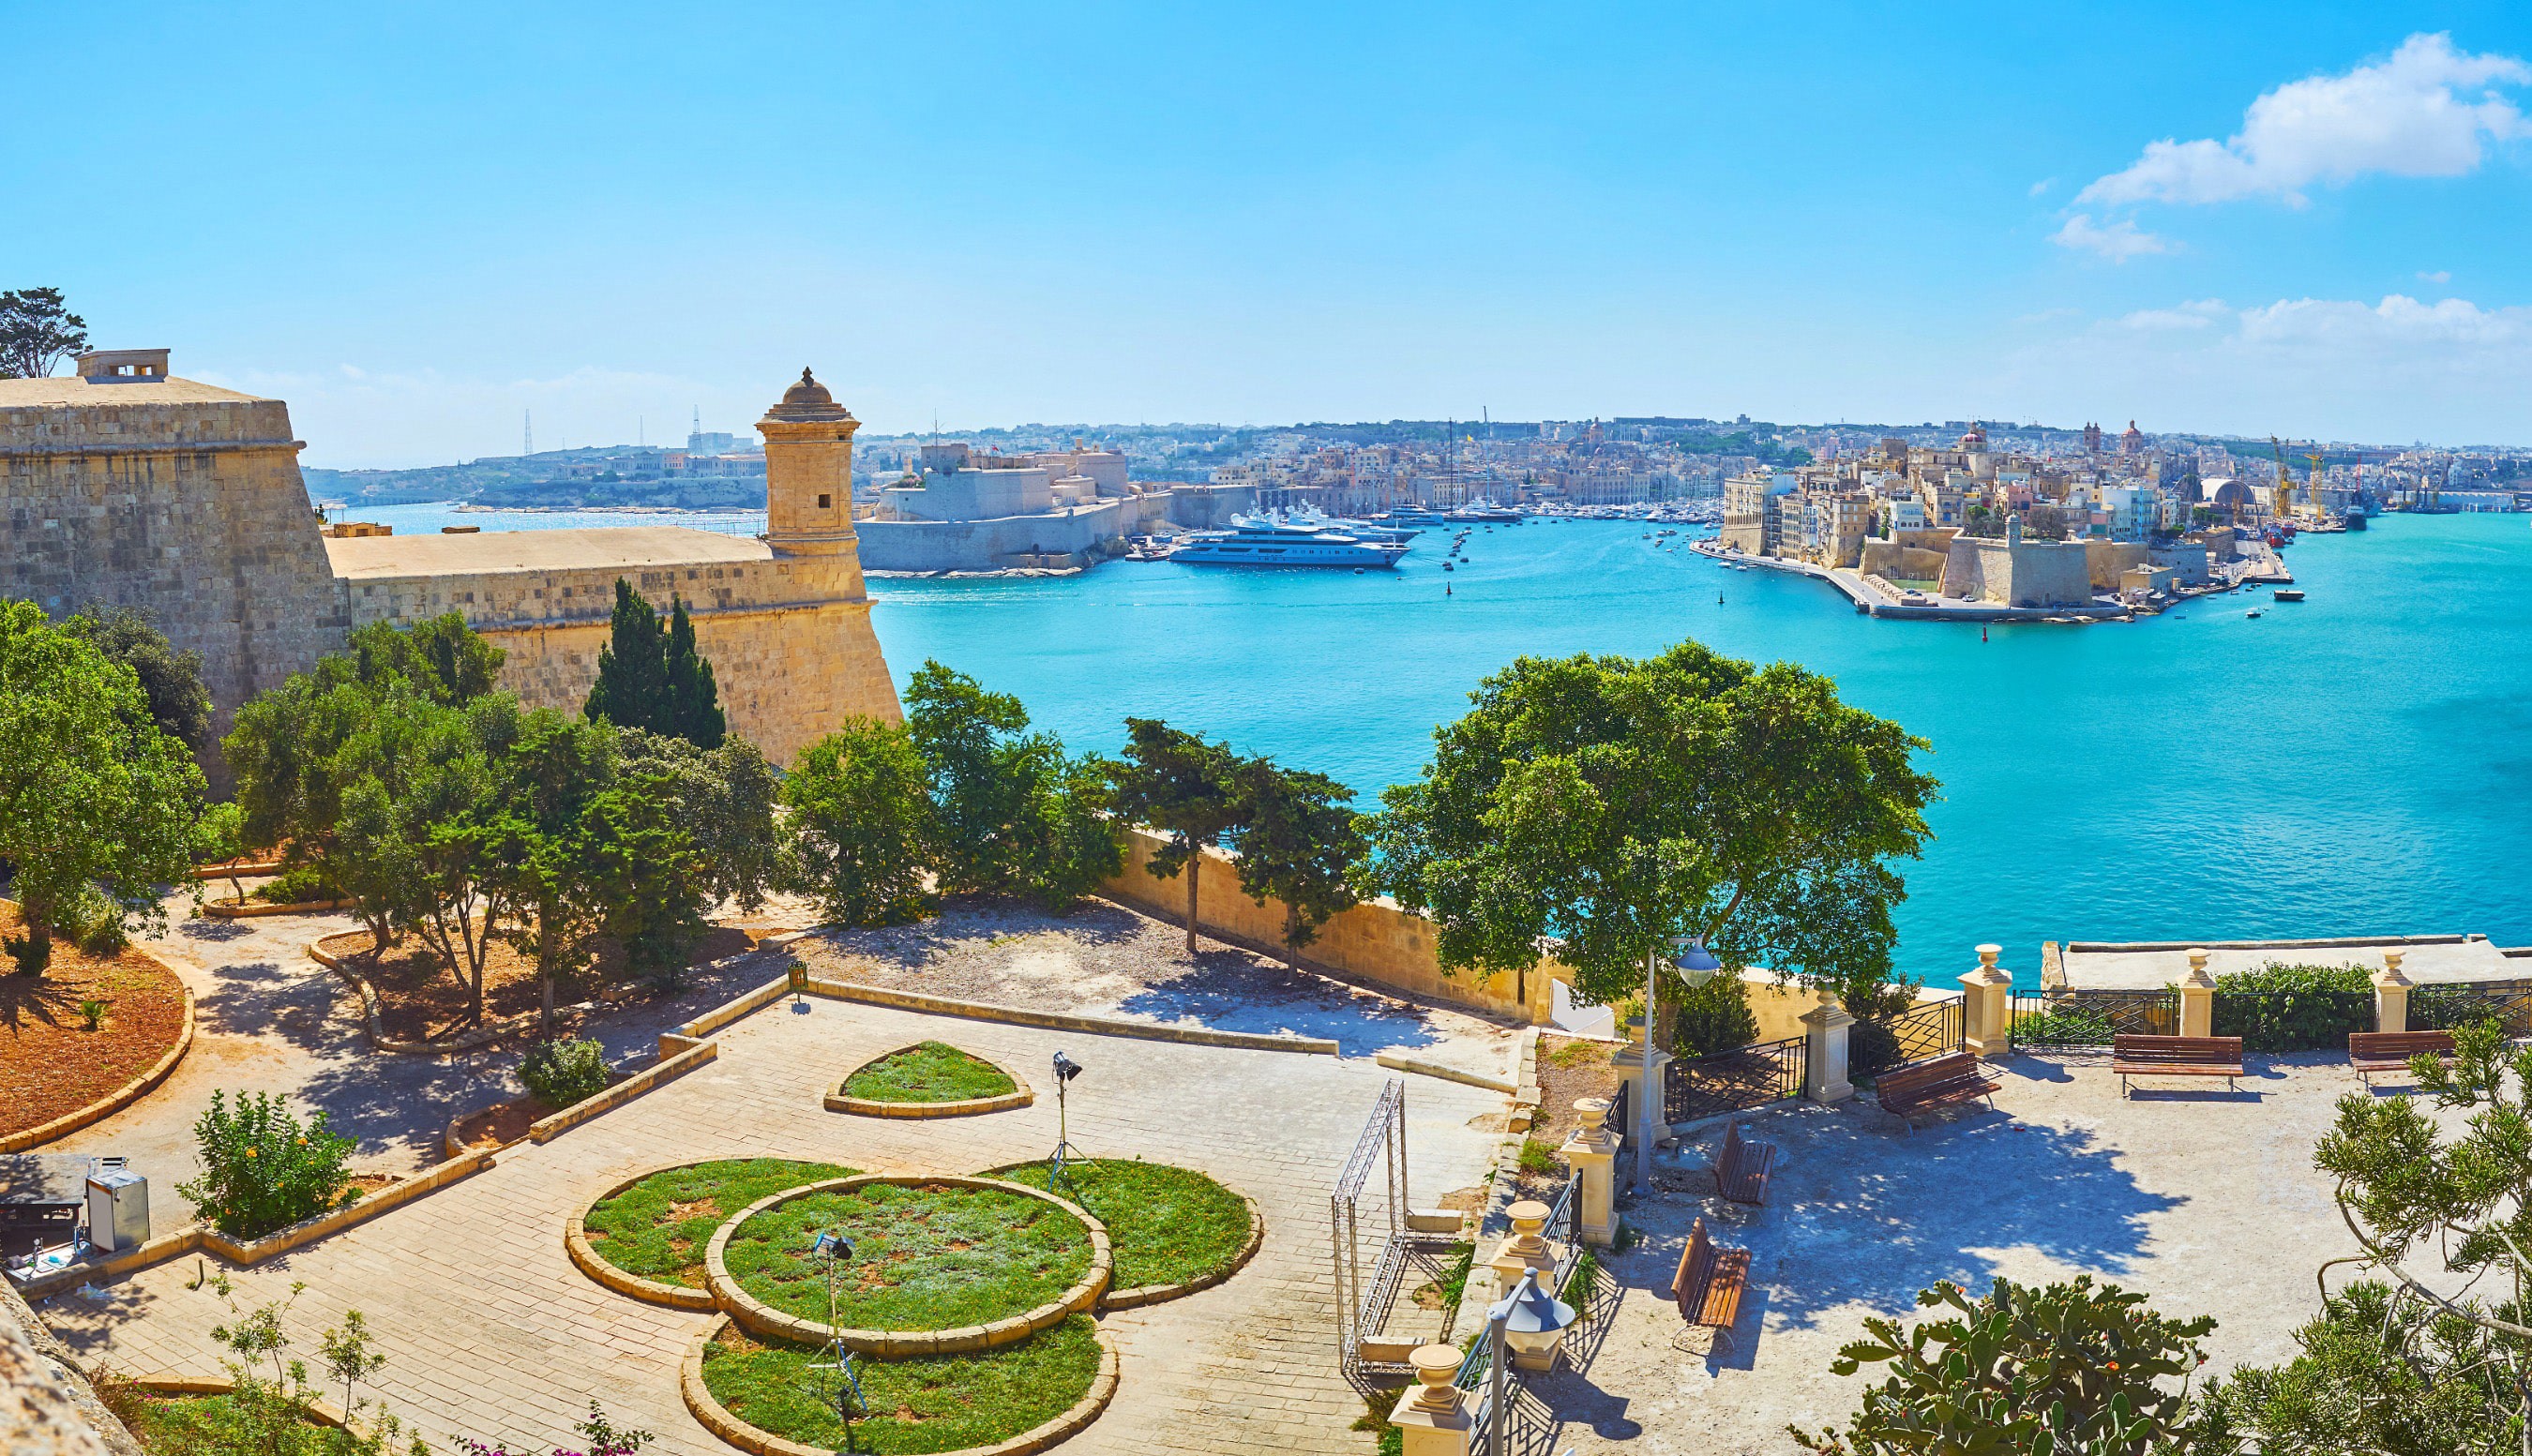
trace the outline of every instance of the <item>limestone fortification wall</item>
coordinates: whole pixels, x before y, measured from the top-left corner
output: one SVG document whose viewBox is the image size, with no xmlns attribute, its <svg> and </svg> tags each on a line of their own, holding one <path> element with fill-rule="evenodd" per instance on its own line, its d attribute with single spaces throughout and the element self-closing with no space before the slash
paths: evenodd
<svg viewBox="0 0 2532 1456">
<path fill-rule="evenodd" d="M 866 571 L 889 573 L 996 570 L 1052 564 L 1045 557 L 1066 558 L 1062 564 L 1084 566 L 1122 551 L 1122 539 L 1167 520 L 1169 496 L 1155 495 L 1107 500 L 1066 512 L 968 521 L 864 521 L 857 524 L 860 557 Z"/>
<path fill-rule="evenodd" d="M 2090 584 L 2095 591 L 2117 591 L 2124 575 L 2133 568 L 2149 564 L 2149 549 L 2146 543 L 2103 540 L 2086 540 L 2086 565 Z"/>
<path fill-rule="evenodd" d="M 1880 538 L 1868 538 L 1864 544 L 1859 563 L 1860 572 L 1895 581 L 1940 581 L 1946 562 L 1945 554 L 1939 550 L 1919 548 Z"/>
<path fill-rule="evenodd" d="M 875 635 L 853 553 L 777 557 L 760 542 L 676 528 L 628 528 L 581 532 L 524 532 L 432 538 L 353 538 L 328 541 L 353 626 L 383 620 L 401 627 L 454 608 L 506 655 L 499 682 L 530 705 L 579 711 L 595 679 L 599 651 L 609 640 L 614 582 L 621 576 L 664 612 L 674 595 L 687 600 L 700 650 L 713 664 L 730 728 L 781 763 L 857 713 L 896 722 L 901 712 Z"/>
<path fill-rule="evenodd" d="M 1354 981 L 1534 1024 L 1548 1022 L 1552 1001 L 1551 980 L 1570 980 L 1570 973 L 1548 960 L 1521 976 L 1498 975 L 1480 980 L 1469 973 L 1445 976 L 1436 958 L 1434 924 L 1385 899 L 1360 904 L 1330 919 L 1301 958 Z M 1261 906 L 1240 890 L 1234 860 L 1220 851 L 1209 851 L 1198 877 L 1197 923 L 1200 932 L 1279 955 L 1285 912 L 1277 900 Z M 1146 829 L 1127 832 L 1125 869 L 1102 886 L 1100 893 L 1177 924 L 1184 923 L 1187 896 L 1184 873 L 1164 881 L 1143 868 L 1165 840 Z"/>
<path fill-rule="evenodd" d="M 5 483 L 5 511 L 0 511 L 0 591 L 34 600 L 57 619 L 96 603 L 144 608 L 178 648 L 200 651 L 214 709 L 214 735 L 226 733 L 238 705 L 340 645 L 346 627 L 300 473 L 286 405 L 181 380 L 100 386 L 73 378 L 0 384 L 0 483 Z M 226 778 L 215 750 L 204 757 L 215 784 Z"/>
<path fill-rule="evenodd" d="M 2015 607 L 2080 606 L 2090 601 L 2092 592 L 2084 543 L 2017 541 L 1960 535 L 1950 542 L 1941 579 L 1943 596 Z"/>
</svg>

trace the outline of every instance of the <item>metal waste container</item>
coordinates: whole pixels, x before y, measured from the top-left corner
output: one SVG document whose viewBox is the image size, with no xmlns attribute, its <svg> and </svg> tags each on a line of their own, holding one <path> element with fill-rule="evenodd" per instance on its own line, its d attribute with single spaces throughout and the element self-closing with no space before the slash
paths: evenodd
<svg viewBox="0 0 2532 1456">
<path fill-rule="evenodd" d="M 87 1175 L 86 1185 L 90 1247 L 105 1253 L 120 1253 L 148 1241 L 150 1235 L 146 1177 L 122 1168 L 110 1168 Z"/>
</svg>

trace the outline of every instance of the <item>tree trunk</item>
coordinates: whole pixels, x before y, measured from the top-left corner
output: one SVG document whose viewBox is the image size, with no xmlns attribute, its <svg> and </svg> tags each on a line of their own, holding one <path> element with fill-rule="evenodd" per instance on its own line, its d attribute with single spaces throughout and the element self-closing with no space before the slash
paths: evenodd
<svg viewBox="0 0 2532 1456">
<path fill-rule="evenodd" d="M 1655 1048 L 1667 1053 L 1675 1053 L 1679 1013 L 1682 1005 L 1684 988 L 1675 968 L 1664 964 L 1651 978 L 1658 1010 L 1647 1008 L 1647 1033 Z"/>
<path fill-rule="evenodd" d="M 1198 876 L 1201 861 L 1201 846 L 1188 859 L 1186 871 L 1188 879 L 1185 949 L 1191 962 L 1196 954 L 1196 931 L 1198 909 Z"/>
</svg>

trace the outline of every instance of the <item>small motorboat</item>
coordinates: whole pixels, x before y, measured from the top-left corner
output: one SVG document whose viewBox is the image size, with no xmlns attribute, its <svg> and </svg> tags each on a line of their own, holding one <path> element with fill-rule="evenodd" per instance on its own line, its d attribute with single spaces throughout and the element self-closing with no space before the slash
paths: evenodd
<svg viewBox="0 0 2532 1456">
<path fill-rule="evenodd" d="M 2246 611 L 2246 617 L 2252 619 L 2258 619 L 2263 615 L 2260 609 L 2254 608 Z"/>
</svg>

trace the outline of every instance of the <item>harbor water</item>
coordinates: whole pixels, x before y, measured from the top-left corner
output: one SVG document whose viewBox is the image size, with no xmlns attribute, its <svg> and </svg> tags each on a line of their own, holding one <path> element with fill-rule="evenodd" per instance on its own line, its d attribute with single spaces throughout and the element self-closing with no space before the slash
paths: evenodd
<svg viewBox="0 0 2532 1456">
<path fill-rule="evenodd" d="M 1819 582 L 1708 562 L 1632 523 L 1566 522 L 1472 530 L 1465 565 L 1441 570 L 1451 529 L 1428 529 L 1399 572 L 1240 571 L 1120 561 L 1074 577 L 873 582 L 875 627 L 900 684 L 929 656 L 1023 698 L 1036 722 L 1079 748 L 1118 749 L 1124 715 L 1155 716 L 1348 782 L 1369 807 L 1380 788 L 1417 775 L 1436 725 L 1460 714 L 1478 680 L 1522 654 L 1648 653 L 1689 638 L 1743 658 L 1795 661 L 1835 678 L 1846 700 L 1896 720 L 1932 745 L 1926 761 L 1943 784 L 1925 857 L 1904 868 L 1901 969 L 1942 983 L 1973 966 L 1976 942 L 1998 941 L 2021 981 L 2035 983 L 2042 940 L 2308 938 L 2344 935 L 2479 932 L 2511 946 L 2532 937 L 2532 532 L 2521 516 L 2389 517 L 2363 533 L 2304 537 L 2285 554 L 2307 601 L 2273 604 L 2265 590 L 2215 597 L 2129 626 L 1964 625 L 1869 621 Z M 439 506 L 363 511 L 408 532 L 463 523 L 493 529 L 664 522 L 759 530 L 759 518 L 449 512 Z"/>
</svg>

